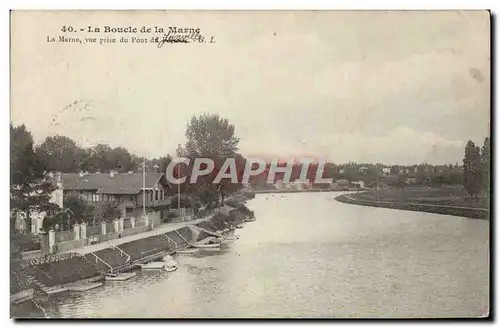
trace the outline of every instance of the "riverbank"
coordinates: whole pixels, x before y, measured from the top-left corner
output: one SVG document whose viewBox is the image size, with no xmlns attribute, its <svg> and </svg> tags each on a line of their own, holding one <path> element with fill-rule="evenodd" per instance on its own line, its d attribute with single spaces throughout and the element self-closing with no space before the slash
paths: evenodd
<svg viewBox="0 0 500 328">
<path fill-rule="evenodd" d="M 254 190 L 253 193 L 258 194 L 283 193 L 297 193 L 312 192 L 316 193 L 317 192 L 323 192 L 344 191 L 352 191 L 367 190 L 365 189 L 343 188 L 345 189 L 302 189 L 298 190 L 288 189 L 278 189 L 258 190 Z"/>
<path fill-rule="evenodd" d="M 80 289 L 85 290 L 84 285 L 91 282 L 96 286 L 101 286 L 95 282 L 101 282 L 108 273 L 126 272 L 134 269 L 139 264 L 146 263 L 160 259 L 169 254 L 174 254 L 178 251 L 190 248 L 193 242 L 197 242 L 209 236 L 218 236 L 225 230 L 241 224 L 253 216 L 245 206 L 234 208 L 226 205 L 217 213 L 205 218 L 166 226 L 135 235 L 115 240 L 111 243 L 100 244 L 85 247 L 69 252 L 30 260 L 18 261 L 11 264 L 11 304 L 18 304 L 31 299 L 59 294 L 73 291 L 76 284 Z"/>
<path fill-rule="evenodd" d="M 458 216 L 477 219 L 489 219 L 490 215 L 489 206 L 489 199 L 483 198 L 476 200 L 468 199 L 460 189 L 432 188 L 417 188 L 419 189 L 396 190 L 380 190 L 377 195 L 377 191 L 366 191 L 361 193 L 340 195 L 335 198 L 338 202 L 364 206 L 380 207 L 392 209 L 433 213 L 438 214 Z"/>
</svg>

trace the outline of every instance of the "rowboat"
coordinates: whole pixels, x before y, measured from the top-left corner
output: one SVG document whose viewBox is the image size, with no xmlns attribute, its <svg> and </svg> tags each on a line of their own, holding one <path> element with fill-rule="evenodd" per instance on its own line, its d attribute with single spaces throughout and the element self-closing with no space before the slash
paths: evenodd
<svg viewBox="0 0 500 328">
<path fill-rule="evenodd" d="M 108 274 L 105 278 L 106 281 L 124 281 L 136 276 L 136 273 L 134 272 L 128 272 L 128 273 L 110 274 Z"/>
<path fill-rule="evenodd" d="M 193 243 L 189 244 L 193 247 L 203 249 L 220 248 L 220 241 L 215 237 L 208 237 L 198 242 Z"/>
<path fill-rule="evenodd" d="M 158 270 L 165 269 L 166 263 L 164 262 L 149 262 L 151 263 L 143 264 L 139 264 L 140 268 L 143 270 Z"/>
<path fill-rule="evenodd" d="M 179 250 L 178 249 L 177 254 L 182 255 L 194 255 L 198 253 L 199 251 L 199 249 L 195 248 L 189 248 L 184 250 Z"/>
<path fill-rule="evenodd" d="M 104 284 L 101 282 L 96 282 L 92 283 L 82 284 L 80 285 L 68 287 L 68 290 L 71 291 L 81 292 L 85 291 L 102 286 Z"/>
<path fill-rule="evenodd" d="M 226 236 L 219 238 L 218 239 L 222 246 L 223 245 L 228 244 L 233 242 L 239 239 L 239 236 L 235 236 L 233 235 L 231 236 Z"/>
<path fill-rule="evenodd" d="M 165 270 L 168 272 L 172 272 L 178 269 L 178 264 L 174 259 L 167 261 L 165 266 Z"/>
</svg>

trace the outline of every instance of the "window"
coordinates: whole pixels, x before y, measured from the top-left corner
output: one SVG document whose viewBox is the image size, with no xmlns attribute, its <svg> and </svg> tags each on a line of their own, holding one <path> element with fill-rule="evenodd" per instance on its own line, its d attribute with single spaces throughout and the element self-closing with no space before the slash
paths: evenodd
<svg viewBox="0 0 500 328">
<path fill-rule="evenodd" d="M 157 189 L 155 192 L 155 201 L 158 201 L 159 199 L 159 192 Z"/>
<path fill-rule="evenodd" d="M 100 194 L 96 194 L 96 201 L 99 202 L 100 200 Z"/>
</svg>

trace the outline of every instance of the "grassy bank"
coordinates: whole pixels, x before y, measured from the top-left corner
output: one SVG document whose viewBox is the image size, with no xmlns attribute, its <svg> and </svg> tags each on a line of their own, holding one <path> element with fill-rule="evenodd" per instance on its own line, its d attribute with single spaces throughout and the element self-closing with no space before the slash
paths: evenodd
<svg viewBox="0 0 500 328">
<path fill-rule="evenodd" d="M 338 201 L 351 204 L 405 210 L 416 211 L 459 216 L 471 218 L 489 219 L 490 215 L 489 206 L 489 198 L 485 197 L 481 197 L 477 199 L 470 199 L 462 189 L 454 188 L 415 188 L 413 189 L 386 189 L 378 191 L 368 191 L 355 194 L 343 195 L 336 197 Z"/>
</svg>

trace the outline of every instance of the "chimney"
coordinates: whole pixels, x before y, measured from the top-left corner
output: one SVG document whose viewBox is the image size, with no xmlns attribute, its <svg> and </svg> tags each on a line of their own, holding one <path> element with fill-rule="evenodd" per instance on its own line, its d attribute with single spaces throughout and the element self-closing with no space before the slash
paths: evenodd
<svg viewBox="0 0 500 328">
<path fill-rule="evenodd" d="M 84 172 L 82 171 L 80 171 L 79 174 L 80 177 L 83 177 L 84 176 Z"/>
<path fill-rule="evenodd" d="M 112 169 L 110 172 L 110 176 L 112 179 L 115 175 L 115 173 Z"/>
</svg>

